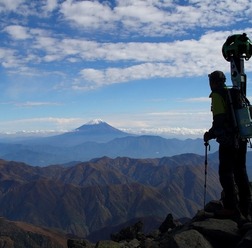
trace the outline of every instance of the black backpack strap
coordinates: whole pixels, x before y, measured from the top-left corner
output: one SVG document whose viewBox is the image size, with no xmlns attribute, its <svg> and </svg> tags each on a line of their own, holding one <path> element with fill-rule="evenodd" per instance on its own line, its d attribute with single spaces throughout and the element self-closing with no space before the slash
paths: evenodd
<svg viewBox="0 0 252 248">
<path fill-rule="evenodd" d="M 231 92 L 232 89 L 227 89 L 227 98 L 228 102 L 227 100 L 228 107 L 230 111 L 232 119 L 234 129 L 237 130 L 238 127 L 235 113 L 235 109 L 234 111 L 235 107 L 236 107 L 234 102 L 233 99 Z"/>
</svg>

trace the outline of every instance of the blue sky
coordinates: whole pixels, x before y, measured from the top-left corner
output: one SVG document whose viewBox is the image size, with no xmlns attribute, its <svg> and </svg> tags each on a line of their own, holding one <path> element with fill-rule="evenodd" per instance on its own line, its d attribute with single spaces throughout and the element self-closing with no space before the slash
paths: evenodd
<svg viewBox="0 0 252 248">
<path fill-rule="evenodd" d="M 130 132 L 142 134 L 148 133 L 161 135 L 167 137 L 202 137 L 204 131 L 210 127 L 212 119 L 210 109 L 209 90 L 207 74 L 216 69 L 225 71 L 230 86 L 230 64 L 222 58 L 221 47 L 229 35 L 245 33 L 252 39 L 252 0 L 225 0 L 221 1 L 209 0 L 202 1 L 140 0 L 116 0 L 112 1 L 36 0 L 0 0 L 0 30 L 1 34 L 0 53 L 0 87 L 1 91 L 0 106 L 0 133 L 24 132 L 47 132 L 72 130 L 94 119 L 100 119 L 117 128 Z M 245 68 L 248 78 L 247 96 L 252 96 L 252 60 L 245 62 Z"/>
</svg>

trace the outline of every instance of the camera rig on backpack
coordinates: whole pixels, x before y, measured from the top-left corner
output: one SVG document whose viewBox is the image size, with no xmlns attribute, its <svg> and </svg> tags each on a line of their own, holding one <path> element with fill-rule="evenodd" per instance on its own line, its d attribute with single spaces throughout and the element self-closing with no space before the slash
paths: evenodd
<svg viewBox="0 0 252 248">
<path fill-rule="evenodd" d="M 246 95 L 246 75 L 244 71 L 244 59 L 249 60 L 252 55 L 252 43 L 249 38 L 248 38 L 246 33 L 242 33 L 244 34 L 237 34 L 229 36 L 226 41 L 223 45 L 222 50 L 223 57 L 229 62 L 230 62 L 231 68 L 231 79 L 234 87 L 236 87 L 241 90 L 241 92 L 245 97 Z"/>
<path fill-rule="evenodd" d="M 246 97 L 246 89 L 247 85 L 246 80 L 246 75 L 244 71 L 244 59 L 249 60 L 252 55 L 252 43 L 245 33 L 241 34 L 236 34 L 228 37 L 226 41 L 223 45 L 222 50 L 223 57 L 230 63 L 231 69 L 231 78 L 233 87 L 240 95 L 243 100 L 240 107 L 234 108 L 229 90 L 228 89 L 229 96 L 229 100 L 232 112 L 234 126 L 236 131 L 238 130 L 239 137 L 251 139 L 252 137 L 252 107 L 250 103 Z"/>
</svg>

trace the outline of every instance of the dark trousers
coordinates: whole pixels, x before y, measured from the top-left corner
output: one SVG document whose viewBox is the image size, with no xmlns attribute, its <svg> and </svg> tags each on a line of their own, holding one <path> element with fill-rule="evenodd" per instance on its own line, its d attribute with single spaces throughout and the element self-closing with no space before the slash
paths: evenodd
<svg viewBox="0 0 252 248">
<path fill-rule="evenodd" d="M 231 209 L 235 209 L 233 210 L 239 209 L 242 214 L 246 217 L 250 213 L 251 197 L 250 187 L 246 169 L 246 163 L 247 141 L 240 141 L 239 148 L 235 148 L 234 146 L 226 146 L 220 144 L 219 149 L 219 176 L 220 182 L 224 192 L 224 198 L 223 200 L 224 208 Z"/>
</svg>

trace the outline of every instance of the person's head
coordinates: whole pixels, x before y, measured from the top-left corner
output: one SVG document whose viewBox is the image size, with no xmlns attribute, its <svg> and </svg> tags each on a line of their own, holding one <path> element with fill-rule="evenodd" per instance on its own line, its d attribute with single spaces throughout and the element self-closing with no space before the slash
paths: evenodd
<svg viewBox="0 0 252 248">
<path fill-rule="evenodd" d="M 217 71 L 214 71 L 208 75 L 209 78 L 209 82 L 211 90 L 219 89 L 225 87 L 226 78 L 224 73 L 221 71 L 215 70 Z"/>
</svg>

